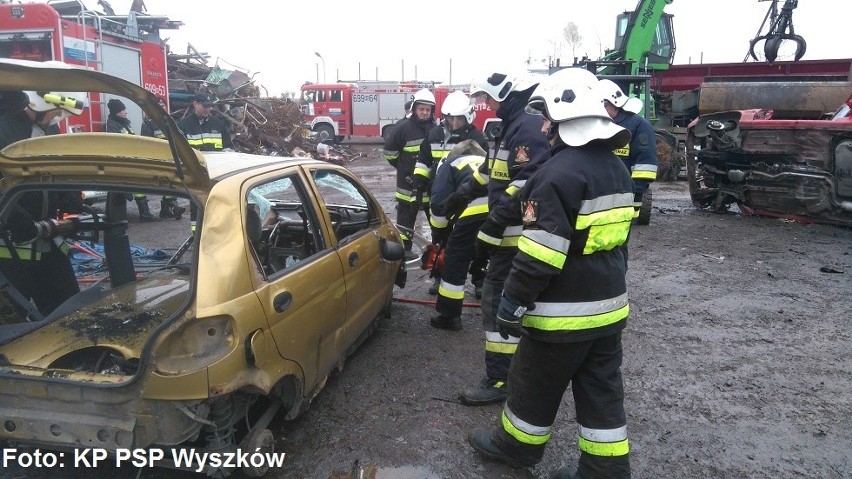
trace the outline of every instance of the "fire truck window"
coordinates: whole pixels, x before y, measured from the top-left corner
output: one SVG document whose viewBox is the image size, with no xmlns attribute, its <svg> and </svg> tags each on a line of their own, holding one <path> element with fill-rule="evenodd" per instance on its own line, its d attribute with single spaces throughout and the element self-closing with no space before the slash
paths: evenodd
<svg viewBox="0 0 852 479">
<path fill-rule="evenodd" d="M 326 91 L 317 91 L 317 96 L 315 101 L 319 102 L 323 102 L 327 101 L 326 98 Z"/>
<path fill-rule="evenodd" d="M 314 102 L 315 100 L 315 91 L 307 90 L 303 92 L 303 100 L 306 102 Z"/>
<path fill-rule="evenodd" d="M 332 90 L 330 94 L 330 101 L 335 102 L 339 102 L 343 101 L 343 91 L 341 90 Z"/>
</svg>

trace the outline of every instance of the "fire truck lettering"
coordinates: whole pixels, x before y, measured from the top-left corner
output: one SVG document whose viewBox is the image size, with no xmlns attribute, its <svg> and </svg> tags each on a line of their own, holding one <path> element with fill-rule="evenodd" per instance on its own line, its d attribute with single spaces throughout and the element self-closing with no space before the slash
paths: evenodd
<svg viewBox="0 0 852 479">
<path fill-rule="evenodd" d="M 368 102 L 376 102 L 379 96 L 375 94 L 353 94 L 353 102 L 357 103 Z"/>
</svg>

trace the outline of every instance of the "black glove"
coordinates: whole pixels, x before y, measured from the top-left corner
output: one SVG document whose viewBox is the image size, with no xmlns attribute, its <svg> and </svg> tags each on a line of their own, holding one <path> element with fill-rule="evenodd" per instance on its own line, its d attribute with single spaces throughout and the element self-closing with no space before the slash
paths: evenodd
<svg viewBox="0 0 852 479">
<path fill-rule="evenodd" d="M 457 218 L 466 208 L 468 204 L 468 200 L 465 195 L 459 192 L 454 192 L 443 201 L 440 206 L 445 216 L 448 220 Z"/>
<path fill-rule="evenodd" d="M 518 300 L 512 297 L 503 290 L 497 314 L 497 325 L 498 331 L 503 339 L 508 339 L 509 336 L 516 337 L 520 337 L 522 333 L 521 320 L 526 312 L 535 308 L 534 304 L 524 305 Z"/>
<path fill-rule="evenodd" d="M 495 248 L 498 247 L 503 237 L 503 233 L 505 228 L 497 223 L 489 216 L 479 229 L 479 233 L 477 235 L 477 247 L 486 251 L 490 251 Z"/>
<path fill-rule="evenodd" d="M 432 227 L 431 230 L 432 239 L 432 243 L 439 244 L 445 246 L 451 232 L 452 231 L 450 227 L 442 228 L 436 228 Z"/>
<path fill-rule="evenodd" d="M 417 196 L 423 194 L 426 190 L 427 192 L 428 180 L 420 175 L 416 175 L 411 178 L 410 182 L 412 190 L 412 195 Z"/>
<path fill-rule="evenodd" d="M 7 221 L 6 226 L 11 241 L 17 244 L 24 243 L 36 238 L 38 231 L 31 216 L 22 210 L 11 212 Z"/>
</svg>

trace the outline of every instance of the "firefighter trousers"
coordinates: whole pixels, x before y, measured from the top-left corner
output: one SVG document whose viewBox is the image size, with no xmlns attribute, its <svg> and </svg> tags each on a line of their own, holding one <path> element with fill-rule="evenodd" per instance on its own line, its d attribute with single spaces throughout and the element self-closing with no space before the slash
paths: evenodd
<svg viewBox="0 0 852 479">
<path fill-rule="evenodd" d="M 491 379 L 503 380 L 507 378 L 512 357 L 517 347 L 518 338 L 511 336 L 507 339 L 503 339 L 498 332 L 496 317 L 500 302 L 504 283 L 510 271 L 517 248 L 513 247 L 498 247 L 491 249 L 488 260 L 488 269 L 483 283 L 481 303 L 481 309 L 483 314 L 482 323 L 485 334 L 485 362 L 486 376 Z"/>
<path fill-rule="evenodd" d="M 436 310 L 441 316 L 449 318 L 459 317 L 462 311 L 464 296 L 464 287 L 471 262 L 474 257 L 476 237 L 480 226 L 484 222 L 484 218 L 454 225 L 447 242 L 444 265 L 440 275 L 441 280 L 436 301 Z"/>
<path fill-rule="evenodd" d="M 406 251 L 411 251 L 414 237 L 415 225 L 418 212 L 423 208 L 423 204 L 416 202 L 409 202 L 398 200 L 397 205 L 397 225 L 401 227 L 400 232 L 403 242 Z M 427 207 L 426 212 L 428 222 L 429 215 L 428 210 L 428 203 L 424 203 Z"/>
<path fill-rule="evenodd" d="M 536 461 L 542 456 L 564 393 L 570 382 L 579 426 L 578 444 L 580 451 L 578 477 L 585 479 L 623 479 L 631 477 L 624 407 L 624 393 L 621 373 L 622 355 L 621 332 L 588 341 L 572 343 L 550 343 L 523 337 L 512 362 L 508 381 L 509 393 L 495 439 L 499 449 L 510 455 Z"/>
</svg>

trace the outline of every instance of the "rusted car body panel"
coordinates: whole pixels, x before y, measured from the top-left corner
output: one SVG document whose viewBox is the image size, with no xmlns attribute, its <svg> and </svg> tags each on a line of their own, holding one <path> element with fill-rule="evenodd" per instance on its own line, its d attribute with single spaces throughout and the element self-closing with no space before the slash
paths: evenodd
<svg viewBox="0 0 852 479">
<path fill-rule="evenodd" d="M 687 147 L 691 154 L 687 166 L 691 197 L 696 207 L 725 212 L 730 204 L 737 204 L 743 213 L 783 217 L 805 222 L 817 222 L 852 226 L 852 99 L 852 95 L 830 120 L 796 120 L 774 119 L 772 110 L 747 110 L 720 112 L 699 117 L 688 128 Z"/>
</svg>

